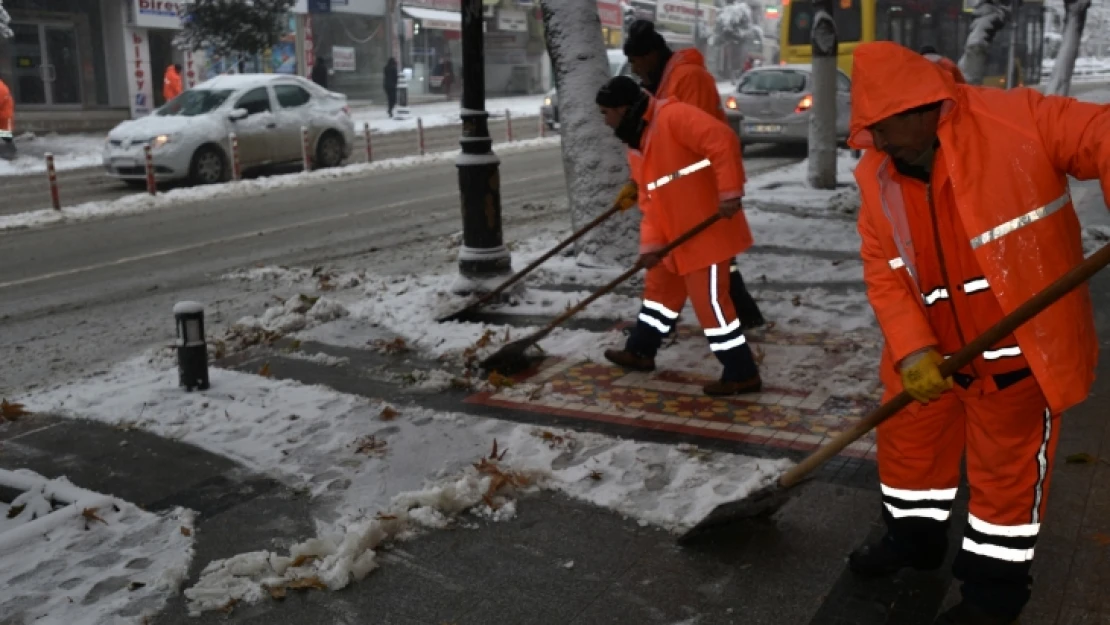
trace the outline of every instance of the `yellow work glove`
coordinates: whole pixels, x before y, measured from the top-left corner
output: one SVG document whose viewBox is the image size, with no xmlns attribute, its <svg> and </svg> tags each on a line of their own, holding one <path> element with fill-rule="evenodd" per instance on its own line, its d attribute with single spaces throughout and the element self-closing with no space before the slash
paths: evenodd
<svg viewBox="0 0 1110 625">
<path fill-rule="evenodd" d="M 626 211 L 636 204 L 638 197 L 638 189 L 635 181 L 629 181 L 624 185 L 620 191 L 616 201 L 622 211 Z"/>
<path fill-rule="evenodd" d="M 953 384 L 952 378 L 945 379 L 940 375 L 939 366 L 945 359 L 935 349 L 930 348 L 907 357 L 903 362 L 901 368 L 901 376 L 904 388 L 917 402 L 926 403 L 938 399 L 946 391 L 952 388 Z"/>
</svg>

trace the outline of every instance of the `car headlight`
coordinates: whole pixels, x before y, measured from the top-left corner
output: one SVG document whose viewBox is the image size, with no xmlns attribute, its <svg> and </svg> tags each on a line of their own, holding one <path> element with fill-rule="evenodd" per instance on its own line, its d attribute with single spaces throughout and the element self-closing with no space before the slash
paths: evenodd
<svg viewBox="0 0 1110 625">
<path fill-rule="evenodd" d="M 174 139 L 174 135 L 163 134 L 153 137 L 150 142 L 152 148 L 158 148 L 170 142 Z"/>
<path fill-rule="evenodd" d="M 551 106 L 552 104 L 552 98 L 550 97 L 546 97 L 544 101 L 544 105 L 547 106 Z"/>
</svg>

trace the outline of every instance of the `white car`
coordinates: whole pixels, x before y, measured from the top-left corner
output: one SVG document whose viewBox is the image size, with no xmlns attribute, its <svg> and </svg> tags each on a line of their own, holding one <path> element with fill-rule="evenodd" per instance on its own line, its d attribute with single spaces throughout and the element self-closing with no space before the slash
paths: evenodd
<svg viewBox="0 0 1110 625">
<path fill-rule="evenodd" d="M 229 180 L 232 170 L 230 134 L 237 136 L 239 162 L 242 170 L 302 161 L 302 126 L 308 128 L 313 167 L 338 167 L 351 153 L 356 134 L 345 95 L 332 92 L 298 76 L 267 74 L 220 75 L 191 88 L 146 117 L 121 123 L 108 134 L 102 161 L 108 175 L 136 185 L 146 183 L 144 145 L 151 145 L 155 177 L 158 182 L 186 180 L 196 184 L 209 184 Z"/>
</svg>

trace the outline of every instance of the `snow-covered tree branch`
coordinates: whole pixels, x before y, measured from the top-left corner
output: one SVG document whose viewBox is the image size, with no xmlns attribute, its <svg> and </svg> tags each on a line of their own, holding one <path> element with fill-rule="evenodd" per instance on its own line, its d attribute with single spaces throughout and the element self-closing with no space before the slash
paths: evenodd
<svg viewBox="0 0 1110 625">
<path fill-rule="evenodd" d="M 982 84 L 986 71 L 989 50 L 995 37 L 1006 25 L 1010 18 L 1011 10 L 1009 6 L 1001 4 L 1000 0 L 980 0 L 973 13 L 974 17 L 965 46 L 965 51 L 959 62 L 959 66 L 969 84 Z"/>
<path fill-rule="evenodd" d="M 809 122 L 809 158 L 807 181 L 810 186 L 819 189 L 835 189 L 837 182 L 837 161 L 836 128 L 837 105 L 836 96 L 838 43 L 835 22 L 832 16 L 832 3 L 826 0 L 816 2 L 812 34 L 812 59 L 813 101 Z"/>
<path fill-rule="evenodd" d="M 1065 8 L 1066 12 L 1063 30 L 1063 36 L 1050 79 L 1045 89 L 1045 93 L 1057 95 L 1068 95 L 1076 59 L 1079 53 L 1081 40 L 1084 31 L 1091 0 L 1065 0 Z"/>
<path fill-rule="evenodd" d="M 612 206 L 621 186 L 629 179 L 624 147 L 605 124 L 595 103 L 596 92 L 611 77 L 595 0 L 543 0 L 542 5 L 547 47 L 554 66 L 557 87 L 564 171 L 567 183 L 573 227 L 577 229 Z M 626 264 L 635 258 L 638 248 L 638 212 L 626 211 L 611 218 L 586 238 L 577 251 L 580 264 Z"/>
<path fill-rule="evenodd" d="M 193 50 L 211 49 L 218 56 L 231 56 L 256 54 L 275 45 L 286 30 L 286 16 L 293 6 L 295 0 L 196 0 L 186 5 L 188 14 L 183 29 L 176 38 L 177 45 Z"/>
<path fill-rule="evenodd" d="M 761 33 L 755 22 L 750 5 L 741 1 L 733 1 L 722 8 L 718 14 L 710 41 L 710 45 L 737 44 L 743 45 L 757 38 Z"/>
<path fill-rule="evenodd" d="M 0 2 L 0 38 L 9 38 L 13 36 L 13 32 L 10 28 L 10 16 L 3 7 L 2 2 Z"/>
</svg>

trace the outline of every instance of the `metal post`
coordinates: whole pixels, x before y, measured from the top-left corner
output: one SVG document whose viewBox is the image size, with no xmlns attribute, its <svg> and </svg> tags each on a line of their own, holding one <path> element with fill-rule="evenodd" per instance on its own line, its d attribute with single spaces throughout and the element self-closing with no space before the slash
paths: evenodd
<svg viewBox="0 0 1110 625">
<path fill-rule="evenodd" d="M 425 142 L 424 127 L 422 122 L 422 118 L 417 118 L 418 144 L 418 152 L 420 156 L 425 156 Z"/>
<path fill-rule="evenodd" d="M 372 153 L 371 130 L 368 122 L 364 127 L 365 146 L 366 154 L 366 162 L 368 163 L 372 162 Z"/>
<path fill-rule="evenodd" d="M 463 278 L 482 279 L 507 275 L 511 270 L 510 254 L 503 242 L 499 169 L 500 159 L 493 153 L 485 101 L 483 14 L 482 0 L 462 0 L 462 73 L 463 77 L 461 153 L 456 162 L 458 170 L 463 222 L 463 240 L 459 255 L 459 268 Z"/>
<path fill-rule="evenodd" d="M 1011 25 L 1007 64 L 1006 89 L 1011 89 L 1015 87 L 1017 82 L 1016 69 L 1016 51 L 1017 43 L 1018 25 L 1020 18 L 1021 4 L 1021 0 L 1011 0 L 1011 13 L 1010 17 Z"/>
<path fill-rule="evenodd" d="M 695 0 L 695 9 L 693 30 L 694 46 L 699 52 L 701 51 L 700 34 L 700 8 L 701 4 L 700 0 Z"/>
<path fill-rule="evenodd" d="M 151 145 L 148 143 L 144 145 L 144 154 L 147 189 L 150 195 L 155 195 L 157 190 L 152 154 L 152 150 Z"/>
<path fill-rule="evenodd" d="M 543 109 L 541 107 L 538 119 L 539 127 L 539 138 L 546 138 L 546 125 L 543 113 Z"/>
<path fill-rule="evenodd" d="M 505 110 L 506 122 L 506 138 L 509 143 L 513 142 L 513 138 L 512 117 L 510 108 Z"/>
<path fill-rule="evenodd" d="M 54 159 L 53 153 L 46 153 L 45 155 L 48 177 L 49 189 L 52 201 L 52 205 L 55 210 L 61 210 L 61 206 Z"/>
<path fill-rule="evenodd" d="M 301 126 L 302 150 L 302 163 L 304 172 L 311 171 L 312 167 L 309 134 L 309 129 L 305 126 Z"/>
<path fill-rule="evenodd" d="M 233 180 L 237 181 L 241 180 L 241 167 L 239 153 L 239 146 L 237 136 L 235 133 L 229 133 L 229 140 L 232 158 L 232 172 Z"/>
</svg>

